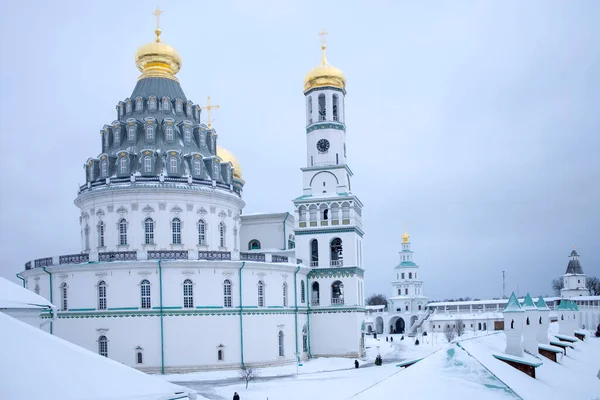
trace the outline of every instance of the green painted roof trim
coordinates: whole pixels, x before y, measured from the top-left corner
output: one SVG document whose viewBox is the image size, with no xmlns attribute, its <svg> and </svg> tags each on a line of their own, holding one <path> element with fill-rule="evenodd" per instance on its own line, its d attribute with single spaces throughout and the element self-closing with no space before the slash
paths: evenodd
<svg viewBox="0 0 600 400">
<path fill-rule="evenodd" d="M 417 264 L 411 261 L 403 261 L 397 266 L 400 267 L 417 267 Z"/>
<path fill-rule="evenodd" d="M 535 309 L 536 307 L 529 293 L 527 293 L 523 301 L 522 306 L 526 309 Z"/>
<path fill-rule="evenodd" d="M 510 297 L 504 310 L 504 312 L 524 312 L 524 311 L 516 297 L 515 293 L 513 292 Z"/>
<path fill-rule="evenodd" d="M 540 296 L 536 304 L 536 307 L 539 309 L 545 310 L 549 310 L 549 309 L 543 297 L 541 296 Z"/>
</svg>

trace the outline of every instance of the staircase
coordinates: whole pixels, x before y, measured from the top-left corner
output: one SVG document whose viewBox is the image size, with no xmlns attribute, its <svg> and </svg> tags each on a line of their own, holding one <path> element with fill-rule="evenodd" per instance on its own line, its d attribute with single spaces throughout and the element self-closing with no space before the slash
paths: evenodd
<svg viewBox="0 0 600 400">
<path fill-rule="evenodd" d="M 407 336 L 410 337 L 415 337 L 419 328 L 423 325 L 423 324 L 431 315 L 435 313 L 435 309 L 428 309 L 426 313 L 422 314 L 416 322 L 410 327 L 409 332 Z"/>
</svg>

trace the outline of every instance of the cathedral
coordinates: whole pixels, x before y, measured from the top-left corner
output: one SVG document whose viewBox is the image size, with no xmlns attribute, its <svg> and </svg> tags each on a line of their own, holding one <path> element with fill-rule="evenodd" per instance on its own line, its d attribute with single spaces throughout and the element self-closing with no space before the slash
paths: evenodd
<svg viewBox="0 0 600 400">
<path fill-rule="evenodd" d="M 154 41 L 138 48 L 134 59 L 141 73 L 130 96 L 116 104 L 116 119 L 102 127 L 100 152 L 84 162 L 85 184 L 80 186 L 74 203 L 80 210 L 80 252 L 49 257 L 28 261 L 22 274 L 27 288 L 48 299 L 57 309 L 46 313 L 43 329 L 66 340 L 120 362 L 148 372 L 171 372 L 284 364 L 316 356 L 359 357 L 364 351 L 364 272 L 362 248 L 362 203 L 351 190 L 352 173 L 346 155 L 346 79 L 343 72 L 327 63 L 325 41 L 321 45 L 321 63 L 306 75 L 303 88 L 306 110 L 306 164 L 302 169 L 302 187 L 293 200 L 294 212 L 244 215 L 243 189 L 246 184 L 238 159 L 229 151 L 219 146 L 217 131 L 211 126 L 210 112 L 216 105 L 199 105 L 187 98 L 176 75 L 183 64 L 177 50 L 161 40 L 157 9 L 157 24 Z"/>
</svg>

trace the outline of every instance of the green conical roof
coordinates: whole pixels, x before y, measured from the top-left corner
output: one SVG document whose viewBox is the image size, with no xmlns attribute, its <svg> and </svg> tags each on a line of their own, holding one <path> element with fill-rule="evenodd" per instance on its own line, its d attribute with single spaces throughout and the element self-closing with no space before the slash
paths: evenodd
<svg viewBox="0 0 600 400">
<path fill-rule="evenodd" d="M 515 295 L 514 291 L 510 297 L 504 310 L 504 312 L 524 312 L 524 311 Z"/>
<path fill-rule="evenodd" d="M 545 310 L 549 310 L 549 309 L 543 297 L 541 296 L 540 296 L 536 304 L 536 307 L 539 309 Z"/>
<path fill-rule="evenodd" d="M 525 310 L 529 310 L 536 309 L 536 307 L 529 293 L 527 293 L 523 301 L 522 305 Z"/>
<path fill-rule="evenodd" d="M 571 310 L 571 307 L 569 303 L 569 300 L 563 299 L 562 299 L 557 309 L 557 310 L 562 311 Z"/>
</svg>

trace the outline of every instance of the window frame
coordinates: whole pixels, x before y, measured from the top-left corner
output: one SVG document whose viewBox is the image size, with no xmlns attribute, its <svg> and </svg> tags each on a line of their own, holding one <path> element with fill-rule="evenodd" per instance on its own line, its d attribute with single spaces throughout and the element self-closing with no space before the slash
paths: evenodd
<svg viewBox="0 0 600 400">
<path fill-rule="evenodd" d="M 108 358 L 108 340 L 106 336 L 105 335 L 101 335 L 98 339 L 98 354 L 100 355 Z"/>
<path fill-rule="evenodd" d="M 143 279 L 140 283 L 140 309 L 151 309 L 152 307 L 151 290 L 151 285 L 148 279 Z"/>
<path fill-rule="evenodd" d="M 229 279 L 225 279 L 223 282 L 223 300 L 224 308 L 231 308 L 233 307 L 232 296 L 232 283 Z"/>
<path fill-rule="evenodd" d="M 264 308 L 266 307 L 265 296 L 265 286 L 264 281 L 260 280 L 259 280 L 257 284 L 257 302 L 258 308 Z"/>
<path fill-rule="evenodd" d="M 149 245 L 154 245 L 154 221 L 151 217 L 147 217 L 144 221 L 144 244 Z"/>
<path fill-rule="evenodd" d="M 172 240 L 172 244 L 182 244 L 181 229 L 181 220 L 177 217 L 176 217 L 171 220 Z"/>
<path fill-rule="evenodd" d="M 61 306 L 60 310 L 63 311 L 68 311 L 68 286 L 66 282 L 64 282 L 60 285 L 61 293 Z"/>
<path fill-rule="evenodd" d="M 119 234 L 118 239 L 119 246 L 126 246 L 128 245 L 127 234 L 127 221 L 125 218 L 121 218 L 118 223 L 118 232 Z"/>
<path fill-rule="evenodd" d="M 106 282 L 102 280 L 98 283 L 97 288 L 97 309 L 100 310 L 107 310 L 107 287 Z"/>
<path fill-rule="evenodd" d="M 197 224 L 198 232 L 198 244 L 201 245 L 206 245 L 206 223 L 203 219 L 199 219 Z"/>
<path fill-rule="evenodd" d="M 193 283 L 191 279 L 185 279 L 183 283 L 183 308 L 194 308 L 194 302 Z"/>
</svg>

